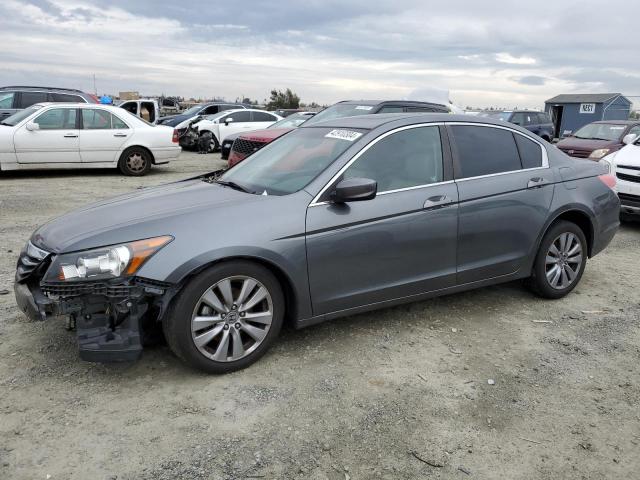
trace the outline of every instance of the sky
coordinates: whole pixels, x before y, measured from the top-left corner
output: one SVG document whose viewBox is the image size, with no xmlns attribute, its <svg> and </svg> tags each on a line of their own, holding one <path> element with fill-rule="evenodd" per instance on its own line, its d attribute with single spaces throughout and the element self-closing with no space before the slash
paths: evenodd
<svg viewBox="0 0 640 480">
<path fill-rule="evenodd" d="M 391 0 L 246 0 L 242 1 L 110 0 L 4 0 L 0 1 L 0 84 L 61 86 L 94 92 L 93 74 L 99 94 L 133 90 L 148 95 L 162 94 L 234 100 L 242 96 L 263 101 L 272 89 L 290 88 L 306 102 L 329 104 L 346 99 L 392 99 L 415 98 L 415 92 L 431 89 L 448 90 L 451 100 L 459 106 L 541 108 L 545 100 L 560 93 L 600 93 L 619 92 L 631 96 L 640 95 L 640 59 L 638 37 L 640 2 L 634 0 L 527 2 L 519 0 Z M 640 105 L 640 97 L 630 99 Z"/>
</svg>

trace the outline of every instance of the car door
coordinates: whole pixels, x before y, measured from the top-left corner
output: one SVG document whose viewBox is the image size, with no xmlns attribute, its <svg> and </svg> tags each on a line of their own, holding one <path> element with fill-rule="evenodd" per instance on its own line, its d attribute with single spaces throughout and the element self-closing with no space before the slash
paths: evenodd
<svg viewBox="0 0 640 480">
<path fill-rule="evenodd" d="M 548 167 L 546 152 L 542 144 L 528 136 L 507 128 L 480 124 L 452 124 L 447 125 L 454 159 L 454 174 L 459 194 L 459 216 L 457 284 L 464 284 L 514 273 L 527 266 L 542 228 L 547 220 L 554 189 L 552 173 Z"/>
<path fill-rule="evenodd" d="M 457 213 L 457 188 L 451 180 L 450 159 L 447 146 L 442 144 L 440 127 L 435 125 L 399 128 L 380 136 L 357 154 L 329 183 L 317 200 L 308 207 L 306 231 L 308 271 L 314 314 L 318 315 L 449 287 L 455 284 Z M 378 181 L 378 191 L 375 199 L 341 204 L 328 201 L 331 190 L 342 179 L 355 177 L 368 178 Z"/>
<path fill-rule="evenodd" d="M 254 130 L 267 128 L 274 123 L 280 119 L 272 114 L 267 112 L 255 111 L 251 111 L 251 123 L 250 130 Z"/>
<path fill-rule="evenodd" d="M 77 108 L 63 107 L 43 109 L 34 119 L 19 127 L 14 135 L 14 142 L 18 163 L 73 163 L 80 162 L 79 145 L 78 112 Z M 28 130 L 26 125 L 37 124 L 37 129 Z"/>
<path fill-rule="evenodd" d="M 83 108 L 81 111 L 81 125 L 79 147 L 82 162 L 86 163 L 107 162 L 114 162 L 118 160 L 118 155 L 129 136 L 133 134 L 133 130 L 120 118 L 105 109 L 99 108 Z"/>
<path fill-rule="evenodd" d="M 238 133 L 255 129 L 251 120 L 251 111 L 235 111 L 223 117 L 219 121 L 219 131 L 220 135 L 219 142 L 223 141 L 227 136 Z"/>
</svg>

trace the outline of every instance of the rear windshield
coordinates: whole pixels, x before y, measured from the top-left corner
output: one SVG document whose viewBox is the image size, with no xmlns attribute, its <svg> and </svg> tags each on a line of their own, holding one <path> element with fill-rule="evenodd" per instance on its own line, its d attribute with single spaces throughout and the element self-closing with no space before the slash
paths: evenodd
<svg viewBox="0 0 640 480">
<path fill-rule="evenodd" d="M 573 136 L 580 139 L 605 140 L 611 141 L 620 139 L 620 138 L 627 127 L 625 125 L 592 123 L 581 128 Z"/>
<path fill-rule="evenodd" d="M 370 105 L 346 104 L 336 104 L 320 112 L 305 122 L 305 126 L 311 125 L 326 120 L 374 113 L 374 106 Z"/>
<path fill-rule="evenodd" d="M 27 118 L 42 107 L 38 105 L 34 105 L 18 112 L 13 115 L 6 118 L 0 124 L 8 126 L 14 126 L 19 123 L 23 120 Z"/>
<path fill-rule="evenodd" d="M 348 148 L 363 135 L 365 130 L 320 128 L 300 128 L 279 138 L 256 152 L 226 172 L 219 180 L 235 183 L 256 194 L 271 195 L 286 195 L 300 190 L 310 183 L 315 177 L 331 164 Z"/>
</svg>

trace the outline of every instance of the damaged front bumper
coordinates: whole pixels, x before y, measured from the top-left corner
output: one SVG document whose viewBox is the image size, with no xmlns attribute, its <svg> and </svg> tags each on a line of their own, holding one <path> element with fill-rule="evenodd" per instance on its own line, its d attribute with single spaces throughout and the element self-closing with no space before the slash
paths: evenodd
<svg viewBox="0 0 640 480">
<path fill-rule="evenodd" d="M 174 293 L 172 286 L 166 283 L 137 277 L 115 282 L 71 282 L 41 283 L 32 280 L 25 282 L 15 282 L 14 287 L 16 301 L 20 309 L 32 320 L 44 320 L 55 317 L 67 316 L 70 325 L 76 329 L 80 356 L 83 360 L 97 362 L 109 362 L 132 361 L 138 359 L 142 351 L 145 322 L 156 323 L 161 317 Z"/>
</svg>

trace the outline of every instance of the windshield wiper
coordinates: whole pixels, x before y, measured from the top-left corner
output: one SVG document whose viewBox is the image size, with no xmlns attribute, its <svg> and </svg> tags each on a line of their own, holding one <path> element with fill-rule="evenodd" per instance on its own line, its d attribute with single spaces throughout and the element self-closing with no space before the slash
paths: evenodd
<svg viewBox="0 0 640 480">
<path fill-rule="evenodd" d="M 0 125 L 7 126 L 14 126 L 5 122 L 0 122 Z"/>
<path fill-rule="evenodd" d="M 239 184 L 235 182 L 231 181 L 217 180 L 216 183 L 225 186 L 247 193 L 253 194 L 254 192 Z"/>
</svg>

